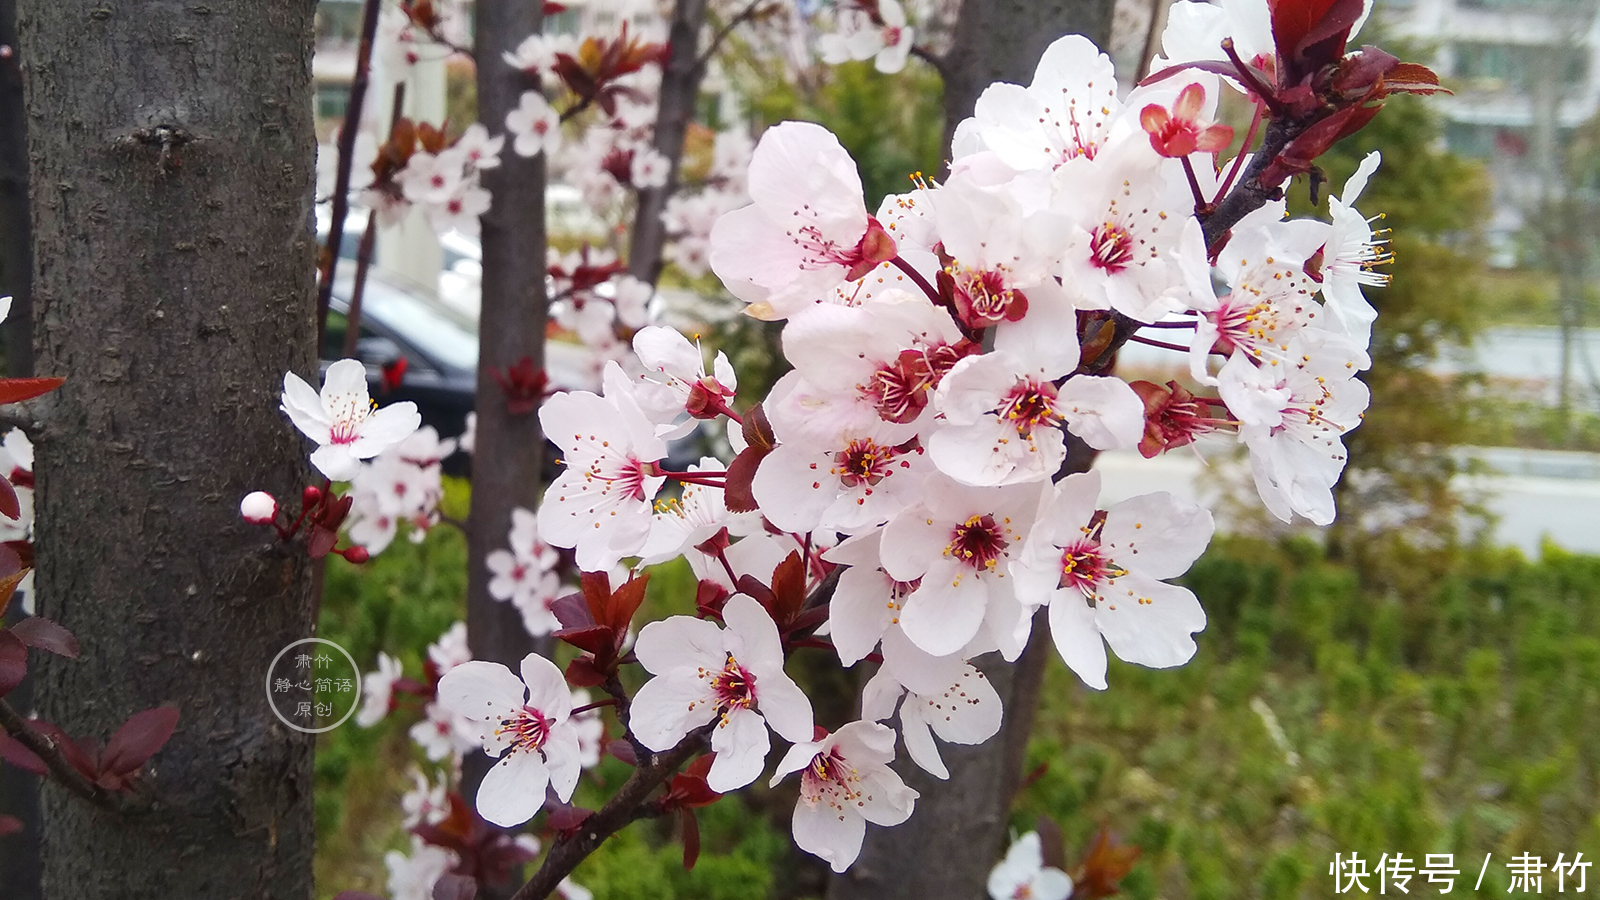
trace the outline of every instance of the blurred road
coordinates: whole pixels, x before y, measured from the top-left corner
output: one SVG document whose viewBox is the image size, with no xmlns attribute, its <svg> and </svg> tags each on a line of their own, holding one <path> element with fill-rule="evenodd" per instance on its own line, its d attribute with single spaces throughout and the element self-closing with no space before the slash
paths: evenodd
<svg viewBox="0 0 1600 900">
<path fill-rule="evenodd" d="M 1530 557 L 1538 557 L 1541 542 L 1547 534 L 1557 545 L 1572 551 L 1600 554 L 1600 455 L 1507 448 L 1469 448 L 1462 451 L 1493 471 L 1484 474 L 1458 477 L 1456 488 L 1482 497 L 1486 507 L 1499 518 L 1492 529 L 1495 542 L 1518 547 Z M 1142 493 L 1165 491 L 1215 509 L 1221 493 L 1215 485 L 1219 481 L 1232 481 L 1249 490 L 1248 474 L 1228 459 L 1228 445 L 1212 445 L 1203 450 L 1209 466 L 1196 454 L 1179 450 L 1148 461 L 1131 451 L 1102 453 L 1096 463 L 1103 480 L 1102 506 Z"/>
</svg>

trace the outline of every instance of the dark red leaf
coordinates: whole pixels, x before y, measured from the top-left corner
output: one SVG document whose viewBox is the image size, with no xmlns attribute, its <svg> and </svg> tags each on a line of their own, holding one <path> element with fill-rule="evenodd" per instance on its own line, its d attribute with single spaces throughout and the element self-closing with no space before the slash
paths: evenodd
<svg viewBox="0 0 1600 900">
<path fill-rule="evenodd" d="M 722 610 L 731 594 L 727 588 L 716 582 L 708 580 L 701 580 L 698 584 L 696 594 L 696 611 L 698 616 L 721 618 Z"/>
<path fill-rule="evenodd" d="M 308 553 L 311 558 L 318 559 L 326 556 L 336 545 L 338 536 L 336 531 L 317 523 L 312 523 L 308 539 Z"/>
<path fill-rule="evenodd" d="M 603 625 L 593 625 L 585 628 L 575 628 L 558 630 L 552 635 L 557 639 L 594 654 L 604 653 L 611 648 L 613 641 L 613 629 Z"/>
<path fill-rule="evenodd" d="M 698 858 L 701 847 L 701 841 L 697 818 L 692 808 L 686 807 L 680 807 L 680 820 L 682 824 L 682 837 L 684 849 L 683 856 L 683 863 L 685 870 L 692 870 Z"/>
<path fill-rule="evenodd" d="M 568 832 L 573 831 L 594 814 L 593 810 L 565 804 L 551 806 L 547 816 L 547 825 L 559 831 Z"/>
<path fill-rule="evenodd" d="M 6 734 L 0 733 L 0 758 L 18 768 L 36 775 L 45 776 L 48 772 L 47 766 L 35 754 L 19 741 Z"/>
<path fill-rule="evenodd" d="M 609 603 L 612 591 L 608 574 L 603 571 L 597 572 L 580 572 L 580 587 L 583 595 L 597 622 L 602 619 L 602 611 Z"/>
<path fill-rule="evenodd" d="M 461 875 L 447 874 L 442 876 L 436 881 L 432 890 L 432 900 L 472 900 L 477 894 L 477 881 L 473 878 Z"/>
<path fill-rule="evenodd" d="M 31 728 L 49 738 L 66 761 L 76 770 L 90 780 L 95 780 L 96 774 L 92 750 L 74 739 L 58 726 L 53 723 L 41 720 L 33 720 L 29 722 Z"/>
<path fill-rule="evenodd" d="M 581 656 L 572 660 L 565 671 L 565 677 L 569 684 L 576 687 L 598 687 L 605 683 L 607 675 L 598 669 L 593 658 L 588 656 Z"/>
<path fill-rule="evenodd" d="M 20 504 L 13 485 L 8 479 L 0 477 L 0 514 L 9 519 L 16 520 L 20 519 Z"/>
<path fill-rule="evenodd" d="M 773 616 L 781 627 L 789 624 L 800 612 L 806 600 L 806 566 L 798 551 L 793 551 L 773 570 L 771 586 L 774 599 Z"/>
<path fill-rule="evenodd" d="M 551 602 L 550 609 L 564 629 L 581 629 L 597 624 L 582 594 L 568 594 Z"/>
<path fill-rule="evenodd" d="M 22 640 L 8 629 L 0 630 L 0 697 L 11 693 L 27 674 L 27 649 Z"/>
<path fill-rule="evenodd" d="M 0 837 L 6 836 L 12 834 L 22 831 L 24 826 L 22 821 L 14 816 L 6 815 L 0 815 Z"/>
<path fill-rule="evenodd" d="M 637 754 L 632 744 L 625 740 L 619 739 L 609 742 L 606 746 L 606 752 L 620 761 L 634 767 L 638 765 Z"/>
<path fill-rule="evenodd" d="M 50 620 L 37 616 L 31 616 L 14 624 L 10 630 L 26 645 L 51 652 L 69 658 L 78 659 L 80 650 L 76 637 L 64 627 Z"/>
<path fill-rule="evenodd" d="M 66 380 L 63 378 L 13 378 L 9 379 L 0 379 L 0 404 L 20 402 L 40 396 L 60 386 Z"/>
<path fill-rule="evenodd" d="M 627 630 L 634 615 L 644 600 L 649 576 L 646 574 L 635 578 L 631 578 L 611 594 L 602 615 L 598 617 L 600 622 L 608 626 L 620 636 Z"/>
<path fill-rule="evenodd" d="M 108 774 L 126 776 L 138 771 L 172 736 L 179 718 L 178 709 L 171 707 L 159 707 L 134 714 L 112 735 L 101 755 L 100 772 Z"/>
</svg>

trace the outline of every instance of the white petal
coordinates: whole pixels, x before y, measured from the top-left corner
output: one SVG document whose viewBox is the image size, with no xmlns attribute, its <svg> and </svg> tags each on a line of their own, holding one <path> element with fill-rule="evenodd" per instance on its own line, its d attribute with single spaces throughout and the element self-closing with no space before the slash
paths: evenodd
<svg viewBox="0 0 1600 900">
<path fill-rule="evenodd" d="M 530 653 L 521 662 L 520 669 L 522 680 L 527 685 L 528 697 L 526 703 L 548 718 L 562 723 L 569 717 L 572 706 L 572 695 L 561 670 L 550 660 L 536 653 Z"/>
<path fill-rule="evenodd" d="M 716 701 L 705 683 L 690 672 L 679 671 L 654 677 L 640 688 L 631 705 L 629 726 L 635 737 L 646 747 L 659 752 L 671 749 L 690 731 L 712 720 L 716 715 Z"/>
<path fill-rule="evenodd" d="M 814 733 L 813 712 L 807 695 L 780 669 L 759 675 L 755 687 L 760 713 L 775 732 L 791 742 L 799 742 L 809 739 Z"/>
<path fill-rule="evenodd" d="M 728 793 L 754 782 L 761 774 L 770 745 L 766 724 L 761 715 L 746 709 L 733 709 L 712 732 L 711 747 L 716 756 L 707 775 L 707 786 L 719 793 Z"/>
<path fill-rule="evenodd" d="M 1194 594 L 1188 589 L 1154 580 L 1132 571 L 1106 586 L 1095 612 L 1096 623 L 1113 651 L 1125 661 L 1156 668 L 1163 668 L 1181 665 L 1193 657 L 1197 647 L 1191 635 L 1205 628 L 1206 616 Z"/>
<path fill-rule="evenodd" d="M 941 562 L 930 569 L 917 589 L 910 594 L 901 613 L 900 624 L 907 637 L 928 653 L 942 657 L 957 652 L 976 634 L 983 622 L 989 592 L 984 577 L 978 575 L 968 566 Z"/>
<path fill-rule="evenodd" d="M 824 802 L 818 802 L 813 806 L 802 800 L 797 803 L 793 819 L 793 832 L 796 845 L 828 862 L 835 873 L 844 872 L 859 855 L 865 832 L 865 820 L 851 811 L 836 811 Z"/>
<path fill-rule="evenodd" d="M 1049 604 L 1049 618 L 1052 638 L 1063 660 L 1090 687 L 1100 690 L 1106 690 L 1107 655 L 1095 613 L 1079 590 L 1058 590 Z"/>
<path fill-rule="evenodd" d="M 480 660 L 466 662 L 449 670 L 440 680 L 437 689 L 438 700 L 452 713 L 473 721 L 489 721 L 496 722 L 522 708 L 526 693 L 524 683 L 504 665 Z"/>
<path fill-rule="evenodd" d="M 674 671 L 704 669 L 710 671 L 720 671 L 726 666 L 727 644 L 725 633 L 712 622 L 687 616 L 673 616 L 666 619 L 646 624 L 640 632 L 634 647 L 634 653 L 643 667 L 652 674 L 659 675 Z"/>
<path fill-rule="evenodd" d="M 1174 578 L 1184 573 L 1205 549 L 1215 528 L 1211 512 L 1194 504 L 1182 503 L 1165 491 L 1131 498 L 1115 505 L 1108 511 L 1101 541 L 1110 556 L 1123 566 L 1156 579 Z"/>
<path fill-rule="evenodd" d="M 477 810 L 488 822 L 505 827 L 514 827 L 527 821 L 535 815 L 544 804 L 549 777 L 545 763 L 536 752 L 514 750 L 501 759 L 484 777 L 477 794 Z"/>
</svg>

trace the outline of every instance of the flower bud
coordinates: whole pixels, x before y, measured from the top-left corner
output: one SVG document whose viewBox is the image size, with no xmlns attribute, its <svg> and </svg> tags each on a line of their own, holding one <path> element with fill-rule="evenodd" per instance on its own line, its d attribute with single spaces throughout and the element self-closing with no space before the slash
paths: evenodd
<svg viewBox="0 0 1600 900">
<path fill-rule="evenodd" d="M 303 506 L 308 508 L 317 505 L 320 501 L 322 497 L 322 491 L 318 488 L 314 486 L 307 486 L 304 490 L 302 496 L 302 502 Z"/>
<path fill-rule="evenodd" d="M 271 524 L 276 517 L 278 509 L 277 503 L 274 497 L 268 493 L 261 491 L 255 491 L 244 497 L 240 505 L 240 511 L 243 518 L 253 524 Z"/>
<path fill-rule="evenodd" d="M 349 562 L 355 564 L 361 564 L 367 562 L 370 557 L 369 551 L 365 547 L 357 545 L 346 548 L 338 552 Z"/>
</svg>

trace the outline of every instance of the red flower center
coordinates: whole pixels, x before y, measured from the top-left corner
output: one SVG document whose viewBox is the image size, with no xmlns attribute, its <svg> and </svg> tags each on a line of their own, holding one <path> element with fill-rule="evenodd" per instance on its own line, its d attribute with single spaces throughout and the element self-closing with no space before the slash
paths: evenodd
<svg viewBox="0 0 1600 900">
<path fill-rule="evenodd" d="M 755 704 L 755 677 L 738 663 L 732 654 L 728 654 L 725 668 L 711 678 L 711 688 L 718 701 L 718 705 L 724 714 L 736 708 L 749 709 Z"/>
<path fill-rule="evenodd" d="M 1053 426 L 1060 418 L 1055 411 L 1055 402 L 1059 393 L 1053 383 L 1027 379 L 1014 387 L 1001 408 L 1001 415 L 1013 423 L 1021 435 L 1028 436 L 1036 426 Z"/>
<path fill-rule="evenodd" d="M 858 439 L 850 442 L 845 449 L 835 454 L 832 474 L 838 475 L 845 487 L 856 487 L 863 484 L 875 486 L 885 477 L 892 474 L 894 461 L 897 455 L 893 448 L 877 444 L 870 439 Z"/>
<path fill-rule="evenodd" d="M 1091 237 L 1091 264 L 1112 274 L 1120 272 L 1128 267 L 1132 262 L 1134 257 L 1134 239 L 1127 229 L 1117 224 L 1108 222 L 1096 228 Z"/>
<path fill-rule="evenodd" d="M 500 726 L 496 730 L 496 735 L 509 735 L 511 750 L 539 750 L 548 739 L 553 722 L 536 709 L 525 705 L 522 709 L 510 717 L 501 720 Z"/>
<path fill-rule="evenodd" d="M 952 530 L 951 540 L 944 554 L 952 557 L 976 570 L 994 570 L 999 558 L 1009 545 L 1005 531 L 992 515 L 973 515 Z"/>
</svg>

